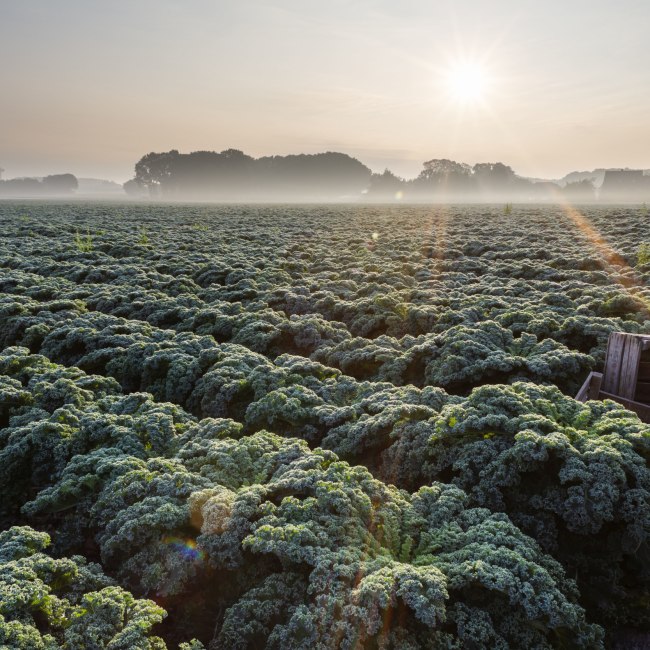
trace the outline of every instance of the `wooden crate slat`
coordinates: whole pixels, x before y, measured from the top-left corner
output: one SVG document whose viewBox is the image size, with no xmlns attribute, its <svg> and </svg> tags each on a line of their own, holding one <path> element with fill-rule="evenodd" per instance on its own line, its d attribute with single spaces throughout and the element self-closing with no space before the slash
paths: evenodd
<svg viewBox="0 0 650 650">
<path fill-rule="evenodd" d="M 626 399 L 634 400 L 636 390 L 638 371 L 642 349 L 643 341 L 640 337 L 628 336 L 626 339 L 626 344 L 623 353 L 617 394 Z"/>
<path fill-rule="evenodd" d="M 650 405 L 650 381 L 646 382 L 638 382 L 637 385 L 634 400 L 638 402 L 646 403 Z"/>
<path fill-rule="evenodd" d="M 605 363 L 603 374 L 602 390 L 609 393 L 618 394 L 619 381 L 621 372 L 621 366 L 623 359 L 623 354 L 627 338 L 624 333 L 612 333 L 608 340 Z"/>
<path fill-rule="evenodd" d="M 626 408 L 636 413 L 643 422 L 650 423 L 650 405 L 641 403 L 623 398 L 619 396 L 605 392 L 601 390 L 599 395 L 599 399 L 609 399 L 618 402 Z"/>
<path fill-rule="evenodd" d="M 650 361 L 641 361 L 639 365 L 638 378 L 639 381 L 650 381 Z"/>
<path fill-rule="evenodd" d="M 594 372 L 590 372 L 587 378 L 578 392 L 575 398 L 578 401 L 584 402 L 588 400 L 595 400 L 599 398 L 603 374 L 602 373 Z"/>
<path fill-rule="evenodd" d="M 616 332 L 609 335 L 603 374 L 591 372 L 577 394 L 576 399 L 583 402 L 589 399 L 611 399 L 633 411 L 645 422 L 650 423 L 650 336 Z"/>
<path fill-rule="evenodd" d="M 595 372 L 590 372 L 583 384 L 579 390 L 575 397 L 576 400 L 582 402 L 587 401 L 590 390 L 591 384 L 593 383 Z"/>
<path fill-rule="evenodd" d="M 587 397 L 588 400 L 595 400 L 599 399 L 599 394 L 602 386 L 603 374 L 596 372 L 591 372 L 592 380 L 588 388 Z"/>
</svg>

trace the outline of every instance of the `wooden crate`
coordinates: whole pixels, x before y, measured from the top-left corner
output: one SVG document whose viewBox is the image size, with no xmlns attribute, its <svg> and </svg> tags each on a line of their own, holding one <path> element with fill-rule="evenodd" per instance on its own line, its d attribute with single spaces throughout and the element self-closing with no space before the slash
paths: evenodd
<svg viewBox="0 0 650 650">
<path fill-rule="evenodd" d="M 591 373 L 576 396 L 579 401 L 590 399 L 611 399 L 620 403 L 630 410 L 636 412 L 643 421 L 650 423 L 650 336 L 621 333 L 612 333 L 609 337 L 603 373 Z"/>
</svg>

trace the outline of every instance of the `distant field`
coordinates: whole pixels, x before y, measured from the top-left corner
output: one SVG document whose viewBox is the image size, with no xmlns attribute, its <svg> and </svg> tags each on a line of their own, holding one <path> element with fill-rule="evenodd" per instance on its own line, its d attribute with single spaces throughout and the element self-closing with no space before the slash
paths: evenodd
<svg viewBox="0 0 650 650">
<path fill-rule="evenodd" d="M 119 636 L 122 648 L 171 648 L 197 637 L 188 648 L 436 648 L 647 647 L 650 597 L 650 427 L 613 402 L 577 403 L 572 397 L 591 370 L 601 369 L 608 335 L 614 331 L 650 334 L 650 218 L 643 207 L 312 205 L 237 206 L 0 202 L 0 492 L 0 646 L 27 642 L 49 636 L 67 647 L 104 647 Z"/>
</svg>

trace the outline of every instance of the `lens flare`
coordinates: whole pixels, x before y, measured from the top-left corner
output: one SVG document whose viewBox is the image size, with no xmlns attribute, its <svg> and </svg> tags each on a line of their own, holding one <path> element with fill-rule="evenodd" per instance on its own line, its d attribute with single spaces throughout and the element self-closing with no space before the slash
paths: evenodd
<svg viewBox="0 0 650 650">
<path fill-rule="evenodd" d="M 205 553 L 197 546 L 196 541 L 190 538 L 186 539 L 174 536 L 167 536 L 162 539 L 163 543 L 169 546 L 185 559 L 191 562 L 205 560 Z"/>
</svg>

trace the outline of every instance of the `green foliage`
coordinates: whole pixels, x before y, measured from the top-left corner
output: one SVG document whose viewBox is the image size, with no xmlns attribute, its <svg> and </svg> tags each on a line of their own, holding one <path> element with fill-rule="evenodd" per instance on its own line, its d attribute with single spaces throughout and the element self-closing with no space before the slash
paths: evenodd
<svg viewBox="0 0 650 650">
<path fill-rule="evenodd" d="M 548 642 L 568 634 L 575 647 L 599 647 L 602 631 L 586 622 L 574 584 L 566 579 L 559 564 L 547 556 L 503 515 L 469 507 L 468 497 L 458 488 L 435 483 L 410 495 L 375 479 L 365 468 L 349 466 L 329 451 L 310 451 L 305 443 L 263 432 L 239 439 L 228 436 L 239 432 L 225 421 L 202 421 L 170 440 L 158 450 L 170 457 L 147 456 L 140 447 L 116 446 L 120 439 L 96 438 L 95 448 L 67 458 L 64 469 L 51 477 L 52 484 L 23 506 L 23 515 L 57 523 L 64 548 L 81 548 L 90 537 L 97 543 L 103 564 L 129 589 L 164 595 L 177 608 L 189 592 L 208 592 L 211 572 L 230 571 L 243 592 L 224 591 L 219 598 L 226 614 L 216 642 L 228 648 L 239 635 L 241 647 L 256 647 L 268 636 L 274 643 L 297 644 L 308 629 L 313 640 L 338 639 L 342 647 L 358 642 L 391 643 L 390 639 L 407 638 L 420 647 L 431 637 L 442 643 L 467 643 L 464 615 L 482 601 L 481 610 L 488 617 L 480 634 L 487 645 L 491 639 L 517 647 Z M 41 357 L 31 357 L 18 350 L 6 356 L 5 367 L 22 379 L 53 371 Z M 126 597 L 117 590 L 80 598 L 78 606 L 92 612 L 117 611 Z M 65 632 L 81 644 L 85 634 L 99 634 L 90 622 Z M 254 603 L 271 589 L 285 593 L 271 609 Z M 402 611 L 401 622 L 387 628 L 381 622 L 391 611 Z M 544 598 L 530 595 L 517 586 L 524 576 Z M 530 618 L 547 621 L 542 628 L 530 630 Z M 324 601 L 335 618 L 320 618 Z M 84 406 L 90 416 L 94 399 L 91 391 Z M 16 553 L 11 543 L 4 555 L 12 559 Z M 251 575 L 251 555 L 260 556 Z M 113 396 L 97 397 L 102 405 Z M 13 413 L 24 408 L 18 399 Z M 286 568 L 277 575 L 277 561 Z M 109 625 L 106 634 L 119 632 Z M 449 624 L 438 631 L 442 620 Z"/>
<path fill-rule="evenodd" d="M 76 247 L 79 252 L 88 253 L 93 250 L 93 239 L 88 228 L 86 235 L 81 235 L 78 230 L 75 232 L 74 243 Z"/>
<path fill-rule="evenodd" d="M 609 402 L 576 403 L 571 397 L 589 370 L 601 368 L 610 332 L 650 333 L 645 243 L 647 223 L 638 209 L 588 206 L 579 225 L 562 210 L 523 205 L 513 208 L 402 206 L 398 207 L 188 206 L 109 208 L 88 204 L 79 209 L 32 206 L 28 225 L 17 219 L 25 208 L 6 203 L 0 214 L 0 433 L 0 529 L 2 552 L 0 574 L 13 576 L 10 593 L 1 594 L 0 646 L 164 648 L 195 636 L 213 648 L 596 648 L 648 630 L 649 428 L 620 406 Z M 89 223 L 76 256 L 61 236 Z M 43 537 L 25 525 L 52 532 L 52 555 L 45 552 Z M 202 648 L 198 641 L 185 641 L 183 650 Z"/>
<path fill-rule="evenodd" d="M 637 265 L 640 266 L 650 264 L 650 243 L 646 242 L 642 242 L 639 246 L 637 254 Z"/>
<path fill-rule="evenodd" d="M 145 246 L 149 243 L 149 240 L 146 229 L 144 226 L 140 226 L 139 233 L 138 244 Z"/>
<path fill-rule="evenodd" d="M 423 473 L 429 480 L 443 476 L 468 492 L 471 504 L 507 514 L 525 532 L 533 537 L 565 566 L 570 575 L 576 575 L 584 603 L 595 609 L 599 618 L 638 619 L 636 604 L 648 592 L 642 561 L 650 549 L 650 474 L 647 467 L 650 448 L 650 430 L 633 415 L 614 403 L 590 402 L 583 404 L 564 396 L 554 388 L 517 383 L 510 387 L 486 386 L 475 390 L 466 400 L 443 407 L 439 415 L 433 418 Z"/>
<path fill-rule="evenodd" d="M 162 621 L 165 611 L 150 600 L 139 600 L 104 576 L 97 564 L 89 564 L 79 556 L 55 559 L 44 552 L 49 543 L 49 536 L 27 527 L 14 527 L 0 533 L 0 643 L 7 648 L 60 649 L 87 648 L 163 650 L 167 647 L 159 637 L 151 635 L 151 628 Z"/>
</svg>

